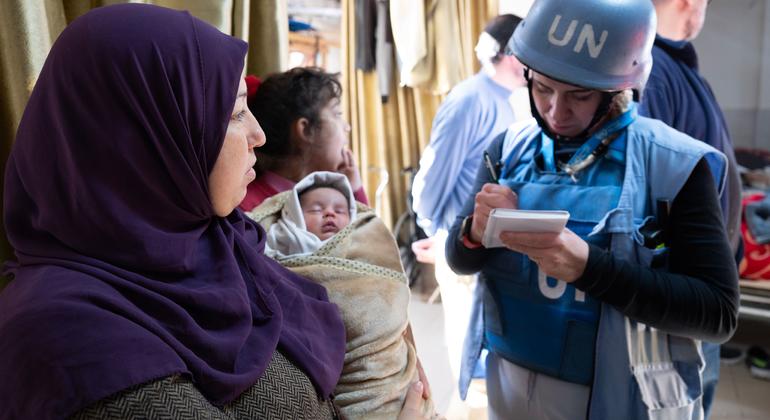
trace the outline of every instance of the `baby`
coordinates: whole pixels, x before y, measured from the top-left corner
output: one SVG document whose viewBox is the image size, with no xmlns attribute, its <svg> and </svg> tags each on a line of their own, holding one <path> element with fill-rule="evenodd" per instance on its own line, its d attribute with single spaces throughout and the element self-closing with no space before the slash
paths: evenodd
<svg viewBox="0 0 770 420">
<path fill-rule="evenodd" d="M 330 187 L 316 187 L 303 191 L 299 198 L 307 230 L 317 236 L 321 241 L 325 241 L 349 224 L 351 218 L 351 214 L 355 214 L 355 207 L 350 206 L 348 199 L 340 190 Z"/>
<path fill-rule="evenodd" d="M 347 344 L 343 372 L 335 390 L 335 401 L 346 419 L 396 419 L 401 408 L 409 385 L 418 380 L 417 361 L 414 345 L 403 336 L 408 326 L 407 315 L 409 292 L 395 240 L 389 230 L 369 208 L 355 202 L 350 184 L 344 175 L 330 172 L 315 172 L 303 179 L 292 189 L 267 200 L 248 214 L 267 230 L 266 253 L 288 268 L 325 286 L 331 301 L 339 306 L 346 328 Z M 426 400 L 423 407 L 423 415 L 433 416 L 432 400 Z"/>
<path fill-rule="evenodd" d="M 310 255 L 316 251 L 332 237 L 349 224 L 357 215 L 356 203 L 348 180 L 336 173 L 328 172 L 315 172 L 303 179 L 291 190 L 276 196 L 281 198 L 280 218 L 268 226 L 258 220 L 268 232 L 266 250 L 266 254 L 278 260 L 293 257 Z M 256 210 L 249 214 L 255 214 Z"/>
</svg>

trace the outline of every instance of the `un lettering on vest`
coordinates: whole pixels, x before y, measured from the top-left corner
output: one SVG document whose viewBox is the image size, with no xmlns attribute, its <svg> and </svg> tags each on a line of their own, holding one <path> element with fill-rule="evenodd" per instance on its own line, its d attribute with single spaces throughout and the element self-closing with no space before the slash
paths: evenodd
<svg viewBox="0 0 770 420">
<path fill-rule="evenodd" d="M 592 24 L 584 23 L 577 37 L 573 50 L 576 53 L 580 53 L 586 46 L 589 55 L 594 59 L 598 58 L 602 50 L 608 35 L 608 31 L 603 30 L 597 43 L 594 29 Z M 548 41 L 553 45 L 560 47 L 567 46 L 572 40 L 579 24 L 578 20 L 571 20 L 561 39 L 558 39 L 556 33 L 559 27 L 562 16 L 556 14 L 548 33 Z"/>
<path fill-rule="evenodd" d="M 546 274 L 544 273 L 538 267 L 538 287 L 541 293 L 548 299 L 557 300 L 561 298 L 567 289 L 567 283 L 561 280 L 557 280 L 556 286 L 549 285 Z M 585 302 L 585 292 L 575 288 L 575 296 L 574 298 L 576 302 Z"/>
</svg>

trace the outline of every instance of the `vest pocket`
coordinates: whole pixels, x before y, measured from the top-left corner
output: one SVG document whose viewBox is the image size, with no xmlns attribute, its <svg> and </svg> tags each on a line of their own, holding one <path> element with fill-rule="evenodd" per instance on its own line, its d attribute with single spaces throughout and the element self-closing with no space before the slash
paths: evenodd
<svg viewBox="0 0 770 420">
<path fill-rule="evenodd" d="M 593 369 L 586 369 L 586 363 L 594 358 L 597 329 L 595 324 L 574 320 L 569 320 L 566 330 L 559 377 L 569 380 L 571 382 L 590 385 L 593 378 Z"/>
<path fill-rule="evenodd" d="M 694 399 L 690 396 L 693 388 L 700 389 L 700 384 L 688 384 L 672 362 L 633 366 L 632 370 L 641 394 L 643 401 L 647 407 L 650 420 L 661 419 L 692 419 L 703 418 L 700 396 Z"/>
<path fill-rule="evenodd" d="M 503 330 L 497 301 L 490 291 L 488 286 L 484 291 L 483 301 L 484 299 L 483 311 L 484 325 L 485 329 L 497 335 L 503 335 Z"/>
<path fill-rule="evenodd" d="M 508 295 L 519 295 L 527 291 L 530 283 L 529 260 L 527 256 L 505 249 L 501 249 L 502 256 L 491 258 L 482 271 L 486 281 L 487 286 L 484 291 L 484 309 L 483 313 L 485 329 L 495 334 L 502 336 L 504 333 L 499 300 L 503 294 Z"/>
</svg>

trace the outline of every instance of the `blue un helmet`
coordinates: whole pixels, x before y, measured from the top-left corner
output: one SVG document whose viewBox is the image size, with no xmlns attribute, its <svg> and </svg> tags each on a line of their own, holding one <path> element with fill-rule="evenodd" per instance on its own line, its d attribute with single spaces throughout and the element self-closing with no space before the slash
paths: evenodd
<svg viewBox="0 0 770 420">
<path fill-rule="evenodd" d="M 506 52 L 514 55 L 527 67 L 552 79 L 581 87 L 608 92 L 615 92 L 632 88 L 637 99 L 643 89 L 652 66 L 651 52 L 656 30 L 656 14 L 651 0 L 536 0 L 524 21 L 520 23 L 508 43 Z"/>
</svg>

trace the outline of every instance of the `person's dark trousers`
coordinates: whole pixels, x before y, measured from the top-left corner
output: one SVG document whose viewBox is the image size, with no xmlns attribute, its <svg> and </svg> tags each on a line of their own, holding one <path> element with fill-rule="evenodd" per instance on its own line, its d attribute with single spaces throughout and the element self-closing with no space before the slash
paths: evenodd
<svg viewBox="0 0 770 420">
<path fill-rule="evenodd" d="M 703 397 L 704 419 L 708 420 L 713 403 L 719 378 L 720 360 L 720 344 L 703 341 L 702 348 L 704 356 L 705 364 L 703 375 Z"/>
</svg>

